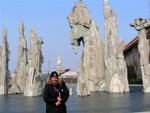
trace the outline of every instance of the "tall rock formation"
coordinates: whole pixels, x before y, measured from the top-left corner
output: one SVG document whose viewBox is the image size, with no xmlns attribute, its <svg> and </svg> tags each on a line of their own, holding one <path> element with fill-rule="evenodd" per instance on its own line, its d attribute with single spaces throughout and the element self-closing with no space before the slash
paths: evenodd
<svg viewBox="0 0 150 113">
<path fill-rule="evenodd" d="M 24 92 L 26 77 L 27 79 L 28 69 L 27 70 L 28 62 L 28 51 L 26 39 L 24 33 L 24 23 L 21 23 L 20 25 L 19 32 L 20 36 L 18 37 L 20 37 L 20 41 L 18 49 L 18 57 L 17 72 L 17 76 L 18 80 L 17 78 L 18 82 L 17 80 L 20 90 L 21 94 L 22 93 Z"/>
<path fill-rule="evenodd" d="M 124 47 L 121 40 L 118 36 L 117 32 L 118 28 L 117 23 L 117 18 L 115 13 L 110 7 L 108 3 L 108 0 L 104 0 L 104 11 L 105 35 L 105 66 L 106 68 L 105 73 L 106 79 L 105 77 L 106 85 L 106 91 L 116 93 L 128 92 L 129 90 L 128 82 L 127 77 L 127 69 L 123 54 L 123 47 Z"/>
<path fill-rule="evenodd" d="M 24 90 L 27 76 L 28 72 L 27 68 L 28 64 L 28 57 L 27 59 L 28 52 L 26 39 L 24 33 L 24 24 L 25 23 L 21 22 L 19 28 L 19 40 L 18 55 L 18 60 L 15 80 L 14 84 L 12 84 L 12 86 L 9 91 L 9 93 L 24 93 Z"/>
<path fill-rule="evenodd" d="M 36 31 L 32 29 L 31 32 L 30 37 L 31 35 L 30 39 L 30 43 L 29 58 L 29 70 L 26 82 L 26 86 L 24 91 L 24 95 L 27 96 L 38 96 L 42 94 L 42 82 L 40 77 L 41 73 L 41 68 L 43 61 L 42 51 L 42 47 L 41 47 L 43 43 L 42 38 L 37 36 L 37 35 Z"/>
<path fill-rule="evenodd" d="M 0 95 L 8 94 L 8 86 L 9 72 L 8 66 L 9 58 L 9 50 L 8 45 L 9 47 L 7 39 L 7 31 L 5 28 L 2 32 L 2 38 L 3 36 L 2 41 L 2 47 L 0 49 Z"/>
<path fill-rule="evenodd" d="M 142 76 L 143 84 L 144 92 L 146 93 L 150 93 L 150 60 L 149 62 L 150 58 L 149 60 L 150 56 L 149 58 L 150 52 L 150 39 L 146 36 L 148 35 L 146 35 L 149 30 L 150 32 L 150 20 L 148 20 L 141 18 L 135 19 L 135 22 L 130 25 L 135 28 L 138 32 L 139 30 L 139 35 L 138 50 L 140 54 L 140 65 Z"/>
<path fill-rule="evenodd" d="M 97 25 L 96 24 L 91 18 L 88 10 L 84 5 L 82 1 L 83 0 L 79 0 L 81 1 L 73 7 L 73 11 L 71 13 L 68 17 L 69 24 L 71 28 L 70 36 L 71 40 L 71 44 L 76 54 L 78 46 L 80 46 L 82 42 L 83 46 L 83 51 L 78 68 L 77 73 L 78 74 L 77 79 L 77 93 L 79 96 L 83 96 L 90 95 L 91 91 L 100 91 L 104 89 L 104 68 L 103 49 L 103 45 L 100 39 Z"/>
</svg>

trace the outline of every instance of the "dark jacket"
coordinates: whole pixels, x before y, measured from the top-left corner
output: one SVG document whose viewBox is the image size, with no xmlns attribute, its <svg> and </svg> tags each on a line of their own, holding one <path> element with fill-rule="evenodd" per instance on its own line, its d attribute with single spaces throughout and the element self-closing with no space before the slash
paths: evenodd
<svg viewBox="0 0 150 113">
<path fill-rule="evenodd" d="M 65 104 L 69 96 L 69 91 L 64 81 L 59 82 L 57 85 L 55 85 L 48 83 L 46 84 L 44 90 L 43 94 L 43 98 L 46 104 L 46 113 L 67 113 L 66 105 Z M 62 99 L 61 104 L 62 105 L 56 106 L 55 103 L 57 100 L 58 95 L 59 97 L 59 92 L 60 94 Z"/>
</svg>

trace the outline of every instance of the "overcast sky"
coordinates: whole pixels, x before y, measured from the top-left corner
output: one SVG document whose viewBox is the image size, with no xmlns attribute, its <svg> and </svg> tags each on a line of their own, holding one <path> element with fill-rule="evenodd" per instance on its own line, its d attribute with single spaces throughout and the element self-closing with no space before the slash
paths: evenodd
<svg viewBox="0 0 150 113">
<path fill-rule="evenodd" d="M 34 27 L 37 31 L 38 35 L 42 37 L 44 42 L 43 47 L 44 63 L 42 68 L 43 72 L 48 71 L 48 61 L 50 61 L 50 65 L 51 71 L 55 69 L 56 59 L 57 56 L 60 56 L 62 61 L 62 66 L 65 68 L 71 68 L 75 72 L 81 55 L 81 52 L 77 55 L 74 54 L 70 44 L 70 42 L 68 34 L 70 30 L 69 25 L 67 20 L 67 16 L 69 15 L 72 10 L 74 3 L 80 0 L 0 0 L 0 32 L 4 28 L 8 28 L 8 36 L 9 46 L 11 51 L 10 64 L 10 70 L 12 71 L 16 68 L 17 60 L 17 51 L 19 35 L 18 34 L 18 27 L 21 20 L 25 23 L 25 35 L 28 41 L 28 48 L 29 46 L 29 37 L 30 29 Z M 125 42 L 129 41 L 137 35 L 137 32 L 128 25 L 133 22 L 135 18 L 141 17 L 145 18 L 149 18 L 150 14 L 150 0 L 109 0 L 110 5 L 117 15 L 118 19 L 118 24 L 119 30 L 118 34 Z M 86 5 L 89 10 L 91 17 L 98 23 L 99 31 L 102 38 L 104 31 L 103 8 L 103 0 L 83 0 L 84 4 Z M 1 43 L 1 37 L 0 40 Z M 79 48 L 82 49 L 82 47 Z"/>
</svg>

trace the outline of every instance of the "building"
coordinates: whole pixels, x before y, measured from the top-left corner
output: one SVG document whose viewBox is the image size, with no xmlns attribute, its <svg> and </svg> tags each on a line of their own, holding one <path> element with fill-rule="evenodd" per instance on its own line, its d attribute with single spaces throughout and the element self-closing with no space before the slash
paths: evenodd
<svg viewBox="0 0 150 113">
<path fill-rule="evenodd" d="M 142 79 L 140 64 L 140 55 L 138 49 L 139 36 L 136 37 L 128 43 L 126 44 L 124 50 L 124 54 L 127 66 L 128 72 L 128 78 L 133 78 L 131 77 L 135 78 Z M 146 35 L 147 39 L 150 39 L 150 29 L 148 29 Z M 150 60 L 150 55 L 148 56 L 149 58 L 149 62 Z"/>
<path fill-rule="evenodd" d="M 68 71 L 62 74 L 61 75 L 61 79 L 65 80 L 66 83 L 76 83 L 77 81 L 77 72 Z"/>
</svg>

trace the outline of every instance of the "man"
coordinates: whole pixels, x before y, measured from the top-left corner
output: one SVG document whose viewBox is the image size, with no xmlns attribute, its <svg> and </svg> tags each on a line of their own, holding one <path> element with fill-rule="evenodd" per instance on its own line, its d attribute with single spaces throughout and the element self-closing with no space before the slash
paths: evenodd
<svg viewBox="0 0 150 113">
<path fill-rule="evenodd" d="M 53 71 L 50 75 L 49 79 L 45 86 L 43 94 L 43 98 L 46 104 L 46 113 L 67 113 L 66 105 L 65 104 L 69 96 L 69 91 L 64 81 L 60 80 L 59 77 L 58 73 L 55 71 Z"/>
</svg>

